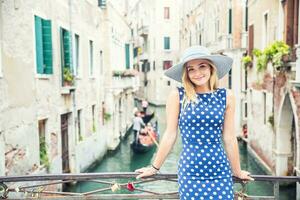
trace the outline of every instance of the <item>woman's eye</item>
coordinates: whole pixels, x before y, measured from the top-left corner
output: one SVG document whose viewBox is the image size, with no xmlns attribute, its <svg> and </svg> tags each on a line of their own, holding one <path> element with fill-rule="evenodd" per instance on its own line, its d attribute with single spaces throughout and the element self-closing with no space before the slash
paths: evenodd
<svg viewBox="0 0 300 200">
<path fill-rule="evenodd" d="M 190 68 L 188 70 L 189 72 L 193 70 L 194 69 Z"/>
</svg>

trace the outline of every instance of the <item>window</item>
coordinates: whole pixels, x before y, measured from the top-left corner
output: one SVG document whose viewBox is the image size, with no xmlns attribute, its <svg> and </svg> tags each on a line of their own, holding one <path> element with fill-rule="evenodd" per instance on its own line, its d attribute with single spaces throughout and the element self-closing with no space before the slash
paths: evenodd
<svg viewBox="0 0 300 200">
<path fill-rule="evenodd" d="M 246 68 L 244 71 L 244 90 L 247 90 L 248 86 L 247 84 L 248 76 L 248 71 Z"/>
<path fill-rule="evenodd" d="M 92 132 L 96 132 L 96 128 L 95 115 L 95 109 L 96 105 L 92 105 Z"/>
<path fill-rule="evenodd" d="M 228 88 L 231 89 L 232 89 L 232 69 L 230 69 L 228 76 Z"/>
<path fill-rule="evenodd" d="M 82 131 L 82 115 L 81 117 L 82 113 L 82 110 L 78 110 L 77 113 L 77 122 L 76 120 L 77 125 L 78 141 L 82 141 L 83 140 Z"/>
<path fill-rule="evenodd" d="M 74 72 L 73 70 L 72 63 L 72 54 L 71 35 L 69 31 L 63 28 L 60 28 L 60 36 L 61 52 L 61 56 L 62 84 L 63 86 L 72 85 L 73 85 L 73 80 L 72 76 Z"/>
<path fill-rule="evenodd" d="M 262 37 L 263 41 L 263 47 L 266 47 L 268 43 L 268 13 L 266 13 L 264 14 L 263 27 L 263 39 Z"/>
<path fill-rule="evenodd" d="M 106 6 L 106 0 L 98 0 L 98 6 L 101 8 L 105 8 Z"/>
<path fill-rule="evenodd" d="M 244 103 L 244 118 L 247 119 L 247 116 L 248 108 L 246 100 Z"/>
<path fill-rule="evenodd" d="M 284 10 L 284 28 L 283 39 L 285 43 L 292 47 L 292 61 L 296 62 L 296 48 L 293 48 L 295 44 L 299 43 L 298 39 L 299 23 L 299 0 L 293 0 L 295 1 L 290 0 L 288 1 L 282 1 L 282 5 Z"/>
<path fill-rule="evenodd" d="M 52 21 L 43 19 L 37 16 L 34 16 L 35 24 L 35 35 L 36 55 L 36 61 L 37 73 L 40 74 L 52 74 L 53 72 L 52 47 L 52 43 L 51 22 Z"/>
<path fill-rule="evenodd" d="M 170 49 L 170 37 L 164 37 L 164 48 L 165 50 Z"/>
<path fill-rule="evenodd" d="M 133 56 L 134 58 L 137 57 L 138 53 L 138 47 L 135 47 L 133 50 Z"/>
<path fill-rule="evenodd" d="M 2 77 L 3 76 L 2 71 L 2 45 L 1 30 L 1 25 L 0 27 L 0 77 Z"/>
<path fill-rule="evenodd" d="M 46 168 L 48 164 L 49 166 L 49 161 L 47 153 L 46 136 L 46 121 L 48 120 L 44 119 L 46 120 L 39 120 L 38 123 L 39 139 L 39 143 L 40 165 L 44 165 Z"/>
<path fill-rule="evenodd" d="M 245 7 L 245 31 L 248 31 L 248 0 L 246 0 Z"/>
<path fill-rule="evenodd" d="M 103 74 L 103 53 L 104 52 L 100 51 L 100 74 Z"/>
<path fill-rule="evenodd" d="M 202 45 L 202 36 L 203 35 L 199 34 L 199 45 Z"/>
<path fill-rule="evenodd" d="M 164 19 L 170 19 L 170 8 L 168 7 L 164 7 Z"/>
<path fill-rule="evenodd" d="M 125 44 L 125 55 L 126 65 L 126 69 L 129 69 L 130 67 L 130 45 L 129 44 Z"/>
<path fill-rule="evenodd" d="M 165 70 L 169 69 L 172 65 L 172 61 L 163 61 L 163 69 Z"/>
<path fill-rule="evenodd" d="M 90 40 L 89 43 L 89 61 L 90 71 L 90 75 L 91 77 L 94 73 L 93 64 L 93 41 Z"/>
<path fill-rule="evenodd" d="M 74 58 L 74 75 L 79 75 L 79 47 L 80 49 L 79 42 L 79 35 L 75 34 L 74 49 L 75 50 L 74 55 L 75 55 Z"/>
<path fill-rule="evenodd" d="M 2 77 L 3 76 L 2 71 L 2 26 L 0 26 L 0 77 Z M 0 15 L 0 23 L 2 22 L 1 19 L 2 20 Z M 1 5 L 0 7 L 1 9 Z M 1 135 L 1 131 L 0 133 Z"/>
<path fill-rule="evenodd" d="M 63 68 L 68 68 L 68 69 L 72 70 L 72 62 L 71 57 L 72 59 L 71 42 L 71 36 L 69 31 L 65 29 L 61 28 L 60 30 L 61 38 L 61 55 L 62 57 L 61 64 Z"/>
<path fill-rule="evenodd" d="M 266 109 L 267 105 L 266 96 L 266 92 L 263 92 L 263 121 L 265 125 L 267 121 L 266 117 L 267 113 L 266 115 L 267 110 Z"/>
<path fill-rule="evenodd" d="M 228 17 L 228 34 L 232 34 L 232 8 L 229 8 Z"/>
<path fill-rule="evenodd" d="M 253 52 L 254 46 L 254 26 L 253 24 L 249 26 L 248 37 L 248 56 L 249 54 L 252 58 L 253 55 L 252 50 Z"/>
<path fill-rule="evenodd" d="M 155 71 L 155 61 L 153 61 L 153 71 Z"/>
</svg>

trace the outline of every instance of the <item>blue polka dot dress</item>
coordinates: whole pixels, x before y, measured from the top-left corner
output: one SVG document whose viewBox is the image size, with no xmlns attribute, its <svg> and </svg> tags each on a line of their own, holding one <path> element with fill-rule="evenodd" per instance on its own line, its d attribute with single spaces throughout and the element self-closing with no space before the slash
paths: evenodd
<svg viewBox="0 0 300 200">
<path fill-rule="evenodd" d="M 233 200 L 234 198 L 231 168 L 222 144 L 222 129 L 224 121 L 224 116 L 226 105 L 226 88 L 219 88 L 215 91 L 211 93 L 201 93 L 197 94 L 197 103 L 186 103 L 184 92 L 184 88 L 179 88 L 180 104 L 179 127 L 181 135 L 183 147 L 178 164 L 178 172 L 179 194 L 181 200 L 207 200 L 211 199 L 215 200 L 219 199 L 226 200 Z"/>
</svg>

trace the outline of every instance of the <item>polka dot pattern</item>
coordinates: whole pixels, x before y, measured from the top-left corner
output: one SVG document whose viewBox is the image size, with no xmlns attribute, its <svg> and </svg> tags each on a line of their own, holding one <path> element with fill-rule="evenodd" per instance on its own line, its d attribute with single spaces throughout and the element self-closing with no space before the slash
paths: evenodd
<svg viewBox="0 0 300 200">
<path fill-rule="evenodd" d="M 222 144 L 222 128 L 224 121 L 224 116 L 226 105 L 226 88 L 220 88 L 212 93 L 205 93 L 197 94 L 198 102 L 194 104 L 182 105 L 184 94 L 184 88 L 179 88 L 180 104 L 179 127 L 181 135 L 183 146 L 178 165 L 178 179 L 180 199 L 183 200 L 194 200 L 211 199 L 215 200 L 219 199 L 226 200 L 234 200 L 233 189 L 233 185 L 230 165 Z"/>
</svg>

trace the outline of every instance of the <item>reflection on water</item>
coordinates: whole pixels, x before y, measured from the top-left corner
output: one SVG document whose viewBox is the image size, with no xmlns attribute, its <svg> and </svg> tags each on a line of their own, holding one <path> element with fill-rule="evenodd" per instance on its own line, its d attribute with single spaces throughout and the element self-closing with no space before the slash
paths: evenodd
<svg viewBox="0 0 300 200">
<path fill-rule="evenodd" d="M 101 162 L 97 163 L 95 167 L 89 170 L 89 172 L 133 172 L 135 169 L 150 165 L 155 155 L 156 148 L 154 148 L 150 151 L 144 154 L 137 154 L 133 153 L 130 147 L 130 144 L 133 139 L 133 135 L 129 134 L 122 142 L 117 150 L 108 153 Z M 246 145 L 240 142 L 239 147 L 240 151 L 242 168 L 247 170 L 254 174 L 265 174 L 261 167 L 256 162 L 248 153 Z M 177 141 L 172 151 L 169 155 L 160 172 L 177 173 L 177 164 L 181 148 L 181 144 L 180 137 L 178 137 Z M 264 196 L 273 194 L 273 186 L 271 183 L 263 182 L 254 182 L 247 184 L 246 193 L 252 195 L 256 196 L 260 195 Z M 177 183 L 163 182 L 164 181 L 157 183 L 150 183 L 145 185 L 147 189 L 154 191 L 177 191 Z M 159 130 L 161 136 L 166 126 L 165 121 L 165 107 L 151 107 L 150 109 L 155 110 L 155 118 L 159 123 Z M 287 200 L 295 199 L 295 185 L 286 187 L 281 187 L 280 194 L 280 199 Z M 89 191 L 93 189 L 99 188 L 99 184 L 91 183 L 80 183 L 70 190 L 80 192 Z M 235 190 L 240 190 L 240 185 L 235 183 Z M 128 191 L 121 190 L 119 193 L 123 193 Z M 116 182 L 121 183 L 117 179 Z"/>
</svg>

